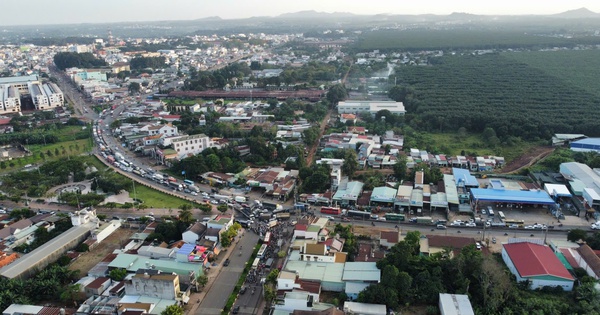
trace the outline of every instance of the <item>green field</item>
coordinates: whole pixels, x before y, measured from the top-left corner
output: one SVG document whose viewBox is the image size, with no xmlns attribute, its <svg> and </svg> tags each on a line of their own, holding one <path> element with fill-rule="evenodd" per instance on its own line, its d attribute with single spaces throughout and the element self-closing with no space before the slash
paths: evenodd
<svg viewBox="0 0 600 315">
<path fill-rule="evenodd" d="M 129 193 L 131 198 L 136 198 L 142 200 L 143 204 L 151 208 L 171 208 L 175 210 L 181 205 L 189 202 L 180 198 L 166 194 L 162 192 L 142 185 L 136 184 L 135 187 L 135 195 L 132 189 Z"/>
<path fill-rule="evenodd" d="M 600 50 L 565 50 L 563 51 L 547 51 L 535 52 L 503 53 L 502 55 L 513 60 L 523 63 L 540 70 L 547 75 L 555 77 L 562 81 L 568 86 L 582 89 L 589 93 L 600 96 L 600 82 L 598 69 L 600 69 Z"/>
<path fill-rule="evenodd" d="M 421 141 L 432 148 L 432 152 L 444 152 L 453 155 L 462 155 L 460 154 L 484 156 L 485 155 L 491 155 L 504 157 L 507 163 L 522 155 L 529 149 L 537 145 L 536 143 L 522 141 L 509 146 L 505 145 L 489 148 L 480 136 L 470 134 L 460 138 L 456 133 L 421 133 Z"/>
</svg>

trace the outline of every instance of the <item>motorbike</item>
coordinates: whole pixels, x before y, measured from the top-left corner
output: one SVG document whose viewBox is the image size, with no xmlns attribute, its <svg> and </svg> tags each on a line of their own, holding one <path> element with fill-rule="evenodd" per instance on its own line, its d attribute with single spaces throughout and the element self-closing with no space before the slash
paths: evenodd
<svg viewBox="0 0 600 315">
<path fill-rule="evenodd" d="M 460 234 L 462 232 L 459 230 L 456 232 Z"/>
<path fill-rule="evenodd" d="M 508 233 L 504 233 L 504 236 L 508 236 Z"/>
<path fill-rule="evenodd" d="M 375 223 L 373 222 L 370 223 L 372 224 L 370 225 L 375 226 Z"/>
</svg>

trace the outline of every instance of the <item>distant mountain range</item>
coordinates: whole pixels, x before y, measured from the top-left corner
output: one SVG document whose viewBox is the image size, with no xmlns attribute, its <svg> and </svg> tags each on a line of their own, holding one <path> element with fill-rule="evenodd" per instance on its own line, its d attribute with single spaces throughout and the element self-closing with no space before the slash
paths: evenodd
<svg viewBox="0 0 600 315">
<path fill-rule="evenodd" d="M 600 17 L 600 14 L 592 11 L 586 8 L 578 8 L 580 9 L 571 10 L 556 14 L 552 15 L 556 17 L 567 18 L 595 18 Z"/>
</svg>

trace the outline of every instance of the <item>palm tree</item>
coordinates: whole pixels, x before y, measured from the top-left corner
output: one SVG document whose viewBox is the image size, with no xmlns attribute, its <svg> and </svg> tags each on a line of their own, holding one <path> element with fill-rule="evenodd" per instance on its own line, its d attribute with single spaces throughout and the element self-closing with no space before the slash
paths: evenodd
<svg viewBox="0 0 600 315">
<path fill-rule="evenodd" d="M 183 222 L 188 224 L 194 221 L 193 216 L 191 211 L 192 207 L 190 204 L 183 204 L 178 208 L 180 209 L 179 214 L 179 220 Z"/>
</svg>

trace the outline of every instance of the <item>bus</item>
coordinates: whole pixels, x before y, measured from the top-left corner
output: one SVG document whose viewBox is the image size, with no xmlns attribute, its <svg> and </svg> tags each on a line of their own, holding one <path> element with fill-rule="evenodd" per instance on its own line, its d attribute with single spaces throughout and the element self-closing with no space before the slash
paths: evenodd
<svg viewBox="0 0 600 315">
<path fill-rule="evenodd" d="M 264 244 L 269 244 L 269 243 L 271 239 L 271 234 L 270 232 L 266 232 L 264 236 L 263 243 Z"/>
<path fill-rule="evenodd" d="M 261 259 L 264 257 L 267 247 L 267 244 L 263 244 L 260 248 L 257 254 L 257 256 L 260 260 Z"/>
<path fill-rule="evenodd" d="M 187 180 L 187 179 L 183 181 L 184 183 L 185 184 L 189 186 L 194 186 L 194 182 L 190 180 Z"/>
<path fill-rule="evenodd" d="M 260 262 L 260 258 L 256 258 L 252 264 L 251 269 L 257 269 Z"/>
<path fill-rule="evenodd" d="M 488 214 L 490 215 L 488 216 L 494 216 L 494 211 L 490 209 Z"/>
<path fill-rule="evenodd" d="M 119 162 L 119 165 L 125 168 L 128 168 L 130 165 L 127 161 L 123 160 Z"/>
<path fill-rule="evenodd" d="M 352 217 L 366 220 L 370 219 L 371 213 L 369 212 L 363 211 L 349 210 L 346 212 L 348 217 Z"/>
<path fill-rule="evenodd" d="M 498 214 L 501 220 L 505 220 L 506 218 L 503 212 L 502 211 L 498 211 Z"/>
<path fill-rule="evenodd" d="M 386 213 L 384 217 L 385 217 L 386 221 L 403 221 L 405 220 L 405 216 L 404 214 L 390 213 Z"/>
<path fill-rule="evenodd" d="M 504 222 L 505 223 L 507 227 L 509 227 L 513 225 L 515 225 L 519 227 L 523 227 L 524 225 L 524 220 L 510 219 L 505 219 Z"/>
<path fill-rule="evenodd" d="M 340 215 L 341 214 L 341 210 L 340 208 L 326 207 L 321 207 L 321 211 L 319 212 L 326 214 L 336 215 Z"/>
</svg>

